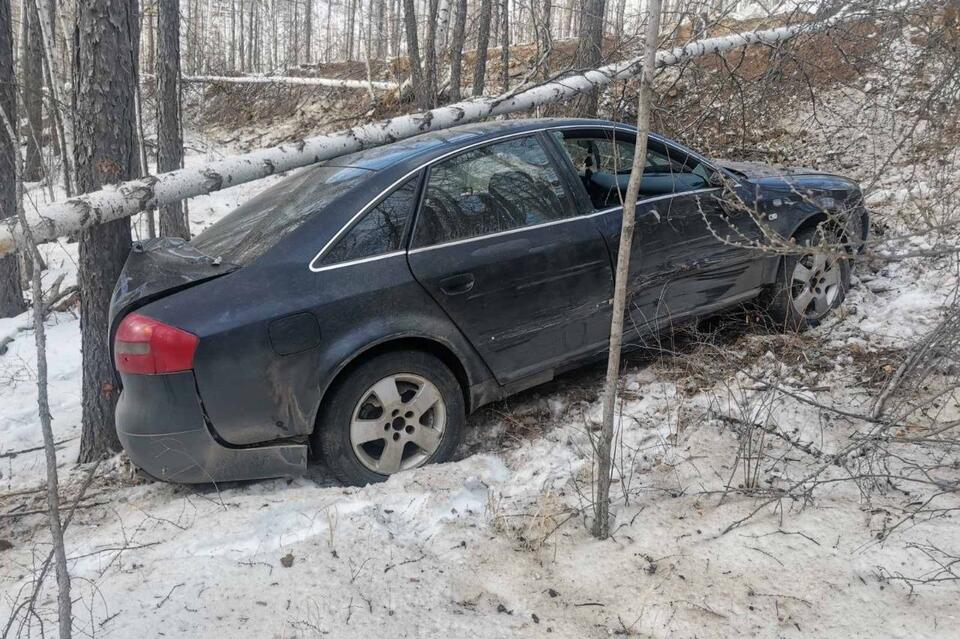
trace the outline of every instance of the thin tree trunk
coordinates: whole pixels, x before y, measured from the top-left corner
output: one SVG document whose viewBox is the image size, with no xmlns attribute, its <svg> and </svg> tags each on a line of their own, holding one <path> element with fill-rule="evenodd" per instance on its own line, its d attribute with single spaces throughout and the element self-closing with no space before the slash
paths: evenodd
<svg viewBox="0 0 960 639">
<path fill-rule="evenodd" d="M 136 177 L 139 173 L 137 156 L 134 88 L 137 84 L 137 34 L 136 3 L 129 0 L 98 0 L 78 3 L 75 28 L 74 86 L 78 125 L 74 151 L 77 188 L 82 192 L 93 191 L 105 185 Z M 81 345 L 83 356 L 81 462 L 88 462 L 121 449 L 114 424 L 117 393 L 107 337 L 109 303 L 113 289 L 130 248 L 131 239 L 129 219 L 114 220 L 85 230 L 80 235 L 78 280 L 81 303 Z"/>
<path fill-rule="evenodd" d="M 23 209 L 23 183 L 19 168 L 21 164 L 19 145 L 15 143 L 9 145 L 9 155 L 6 149 L 0 149 L 0 163 L 5 161 L 12 166 L 10 185 L 13 190 L 13 202 L 0 201 L 4 205 L 12 204 L 22 227 L 26 229 L 20 248 L 33 263 L 31 270 L 31 289 L 33 301 L 33 324 L 37 357 L 36 368 L 38 413 L 44 447 L 47 482 L 46 490 L 48 524 L 51 534 L 58 586 L 58 632 L 60 639 L 70 639 L 72 635 L 72 613 L 71 586 L 67 563 L 60 509 L 59 489 L 55 442 L 52 430 L 52 419 L 49 408 L 45 326 L 44 321 L 45 308 L 41 281 L 43 266 L 42 258 L 28 225 Z M 5 104 L 0 93 L 0 138 L 16 142 L 16 132 L 14 128 L 16 117 L 15 105 Z M 3 33 L 9 33 L 10 19 L 9 0 L 0 0 L 0 61 L 4 52 Z M 12 61 L 12 55 L 5 59 Z"/>
<path fill-rule="evenodd" d="M 244 0 L 237 0 L 239 5 L 238 16 L 238 26 L 239 30 L 238 39 L 238 51 L 239 69 L 242 73 L 247 68 L 245 54 L 245 49 L 246 31 L 244 27 Z"/>
<path fill-rule="evenodd" d="M 424 80 L 420 60 L 414 0 L 403 0 L 404 10 L 404 20 L 406 33 L 408 57 L 412 84 L 418 108 L 423 109 L 429 109 L 432 101 L 428 93 Z"/>
<path fill-rule="evenodd" d="M 450 52 L 451 71 L 449 92 L 451 101 L 459 101 L 461 97 L 461 78 L 462 58 L 464 46 L 467 8 L 467 0 L 457 0 L 455 9 L 456 13 L 451 43 Z"/>
<path fill-rule="evenodd" d="M 49 111 L 54 129 L 57 133 L 64 171 L 63 176 L 64 188 L 69 196 L 74 192 L 71 176 L 71 165 L 73 141 L 73 120 L 66 116 L 62 93 L 64 75 L 60 68 L 54 44 L 56 36 L 56 9 L 55 0 L 46 0 L 44 7 L 39 4 L 41 0 L 34 0 L 40 20 L 40 27 L 44 50 L 44 59 L 46 63 L 46 78 L 50 94 L 48 100 L 50 106 Z"/>
<path fill-rule="evenodd" d="M 438 91 L 437 53 L 436 42 L 437 16 L 439 0 L 429 0 L 427 15 L 431 17 L 427 21 L 427 26 L 424 38 L 424 72 L 428 104 L 427 108 L 431 108 L 436 105 L 436 99 Z"/>
<path fill-rule="evenodd" d="M 502 0 L 502 6 L 500 14 L 501 19 L 500 30 L 501 53 L 500 57 L 501 71 L 501 89 L 504 93 L 509 90 L 510 79 L 509 60 L 510 37 L 509 24 L 509 0 Z"/>
<path fill-rule="evenodd" d="M 179 0 L 158 0 L 158 64 L 156 69 L 157 87 L 157 171 L 163 172 L 181 168 L 183 159 L 183 144 L 181 130 L 181 107 L 179 53 Z M 178 237 L 189 240 L 189 229 L 181 202 L 159 208 L 159 236 Z"/>
<path fill-rule="evenodd" d="M 597 483 L 594 498 L 594 510 L 593 535 L 600 539 L 606 539 L 610 532 L 609 510 L 612 463 L 613 426 L 619 377 L 624 315 L 626 306 L 630 259 L 635 222 L 635 212 L 640 184 L 645 166 L 653 80 L 656 68 L 656 55 L 658 43 L 660 14 L 660 0 L 648 0 L 648 12 L 643 67 L 641 75 L 638 105 L 637 134 L 633 163 L 623 207 L 621 232 L 618 251 L 608 357 L 602 408 L 602 421 L 599 439 L 596 446 L 597 456 Z"/>
<path fill-rule="evenodd" d="M 347 17 L 346 36 L 346 60 L 351 61 L 354 56 L 354 41 L 355 19 L 357 0 L 350 0 L 350 4 L 346 19 Z"/>
<path fill-rule="evenodd" d="M 142 104 L 142 95 L 139 82 L 135 91 L 135 105 L 137 129 L 137 138 L 141 175 L 146 176 L 150 175 L 149 166 L 147 156 L 144 130 Z M 152 206 L 145 211 L 147 230 L 147 236 L 150 238 L 156 238 L 155 209 Z"/>
<path fill-rule="evenodd" d="M 473 77 L 472 96 L 479 96 L 484 94 L 485 82 L 486 67 L 490 34 L 492 8 L 493 0 L 481 0 L 478 30 L 478 34 L 475 63 Z"/>
<path fill-rule="evenodd" d="M 229 70 L 233 73 L 236 69 L 237 34 L 236 29 L 237 28 L 236 21 L 236 0 L 230 0 L 230 38 L 229 61 Z"/>
<path fill-rule="evenodd" d="M 15 128 L 17 121 L 15 73 L 13 62 L 13 42 L 12 15 L 10 0 L 0 0 L 0 107 L 7 116 L 11 124 L 0 132 L 0 176 L 4 176 L 0 181 L 0 219 L 15 216 L 17 212 L 17 193 L 15 181 L 10 178 L 19 174 L 19 142 Z M 25 310 L 20 274 L 19 261 L 16 255 L 8 255 L 0 259 L 0 317 L 12 317 L 21 313 Z"/>
<path fill-rule="evenodd" d="M 23 19 L 24 41 L 21 58 L 23 106 L 27 122 L 25 160 L 23 171 L 23 178 L 26 182 L 39 180 L 42 174 L 42 148 L 43 126 L 42 122 L 43 84 L 43 49 L 38 15 L 36 6 L 32 0 L 26 0 L 22 5 L 24 14 Z"/>
<path fill-rule="evenodd" d="M 311 65 L 313 61 L 312 51 L 313 35 L 313 20 L 314 0 L 305 0 L 304 31 L 304 42 L 305 46 L 304 57 L 305 64 Z"/>
<path fill-rule="evenodd" d="M 581 14 L 579 40 L 575 57 L 575 67 L 580 68 L 594 68 L 599 65 L 602 58 L 602 54 L 604 15 L 606 0 L 583 0 Z M 577 97 L 572 108 L 576 116 L 589 118 L 597 117 L 599 94 L 596 89 Z"/>
</svg>

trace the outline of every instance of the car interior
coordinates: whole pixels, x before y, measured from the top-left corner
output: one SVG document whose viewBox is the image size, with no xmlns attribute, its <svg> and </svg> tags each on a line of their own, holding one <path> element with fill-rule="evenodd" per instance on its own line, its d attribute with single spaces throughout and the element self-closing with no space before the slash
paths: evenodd
<svg viewBox="0 0 960 639">
<path fill-rule="evenodd" d="M 595 208 L 606 208 L 622 204 L 630 177 L 636 145 L 632 141 L 593 134 L 563 133 L 557 132 L 557 137 L 574 166 Z M 706 188 L 709 184 L 710 170 L 696 159 L 651 139 L 648 143 L 646 163 L 639 190 L 640 198 L 651 197 Z"/>
</svg>

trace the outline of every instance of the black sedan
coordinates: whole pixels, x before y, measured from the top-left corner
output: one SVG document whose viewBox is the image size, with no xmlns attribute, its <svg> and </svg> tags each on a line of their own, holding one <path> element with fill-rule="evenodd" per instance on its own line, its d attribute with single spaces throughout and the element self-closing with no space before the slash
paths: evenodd
<svg viewBox="0 0 960 639">
<path fill-rule="evenodd" d="M 515 120 L 464 126 L 341 157 L 300 171 L 235 210 L 190 242 L 165 239 L 136 242 L 116 288 L 111 307 L 111 342 L 122 389 L 116 416 L 119 437 L 134 464 L 153 477 L 176 482 L 207 482 L 287 476 L 304 470 L 311 449 L 347 484 L 379 482 L 396 472 L 447 459 L 456 451 L 468 413 L 603 355 L 610 328 L 613 273 L 621 226 L 622 198 L 632 167 L 636 130 L 617 123 L 593 120 Z M 856 252 L 866 239 L 867 219 L 858 185 L 845 178 L 808 171 L 779 171 L 756 165 L 718 163 L 657 135 L 649 135 L 631 261 L 628 327 L 634 342 L 672 325 L 759 298 L 773 320 L 794 331 L 816 323 L 842 302 L 850 280 L 849 260 L 842 251 L 788 250 L 829 238 Z"/>
</svg>

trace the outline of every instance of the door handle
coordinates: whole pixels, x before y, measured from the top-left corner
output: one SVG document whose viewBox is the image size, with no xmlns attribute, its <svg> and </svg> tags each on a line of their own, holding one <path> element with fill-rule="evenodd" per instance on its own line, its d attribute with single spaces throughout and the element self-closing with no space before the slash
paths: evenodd
<svg viewBox="0 0 960 639">
<path fill-rule="evenodd" d="M 463 294 L 468 292 L 474 287 L 475 279 L 471 273 L 466 273 L 448 277 L 440 281 L 440 289 L 445 295 L 452 296 Z"/>
<path fill-rule="evenodd" d="M 658 224 L 661 220 L 661 215 L 656 208 L 651 208 L 651 209 L 643 213 L 640 220 L 642 223 L 650 225 Z"/>
</svg>

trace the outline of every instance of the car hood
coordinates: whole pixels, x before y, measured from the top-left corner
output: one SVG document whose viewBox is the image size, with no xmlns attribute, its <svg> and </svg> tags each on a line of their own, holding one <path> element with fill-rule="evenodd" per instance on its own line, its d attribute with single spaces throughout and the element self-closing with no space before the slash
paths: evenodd
<svg viewBox="0 0 960 639">
<path fill-rule="evenodd" d="M 201 252 L 182 239 L 165 237 L 140 241 L 134 243 L 114 290 L 110 306 L 110 323 L 112 327 L 117 317 L 158 298 L 214 278 L 220 277 L 238 269 L 238 265 L 222 262 Z"/>
<path fill-rule="evenodd" d="M 804 167 L 782 167 L 750 162 L 743 162 L 724 160 L 716 160 L 716 164 L 741 176 L 750 183 L 776 191 L 797 189 L 827 191 L 836 193 L 845 192 L 851 194 L 859 193 L 859 187 L 857 183 L 847 178 L 826 172 Z"/>
</svg>

